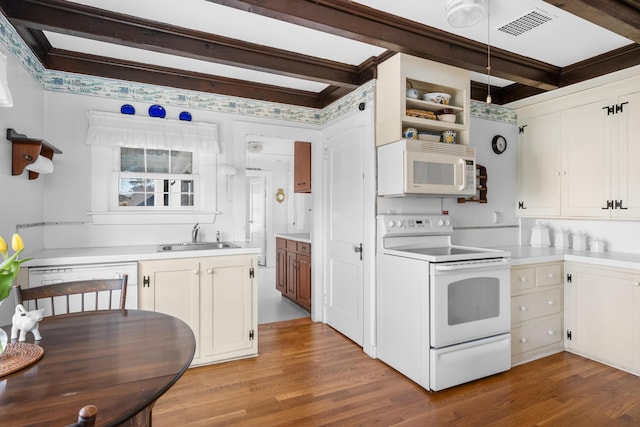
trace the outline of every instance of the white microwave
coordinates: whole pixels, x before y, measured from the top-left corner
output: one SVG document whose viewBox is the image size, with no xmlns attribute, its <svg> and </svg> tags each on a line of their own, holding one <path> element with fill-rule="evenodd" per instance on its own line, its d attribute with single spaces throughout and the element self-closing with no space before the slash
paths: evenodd
<svg viewBox="0 0 640 427">
<path fill-rule="evenodd" d="M 476 181 L 475 148 L 463 145 L 404 139 L 377 147 L 377 168 L 378 196 L 393 196 L 422 195 L 443 197 L 448 196 L 463 196 L 476 195 Z"/>
</svg>

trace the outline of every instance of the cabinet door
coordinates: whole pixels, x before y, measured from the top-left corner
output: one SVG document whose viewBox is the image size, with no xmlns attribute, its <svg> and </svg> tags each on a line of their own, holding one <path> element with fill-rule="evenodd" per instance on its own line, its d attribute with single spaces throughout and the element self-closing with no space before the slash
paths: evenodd
<svg viewBox="0 0 640 427">
<path fill-rule="evenodd" d="M 297 297 L 297 253 L 288 251 L 286 253 L 286 266 L 287 270 L 286 279 L 286 290 L 285 295 L 291 299 L 295 301 Z"/>
<path fill-rule="evenodd" d="M 562 205 L 561 210 L 563 216 L 603 217 L 609 217 L 612 211 L 607 208 L 607 201 L 611 199 L 611 137 L 612 121 L 603 108 L 612 103 L 609 99 L 604 98 L 593 102 L 563 111 L 562 116 L 562 144 L 563 148 L 562 157 L 563 168 L 562 187 Z"/>
<path fill-rule="evenodd" d="M 190 326 L 194 334 L 196 342 L 196 351 L 194 357 L 195 363 L 200 355 L 200 321 L 199 316 L 200 286 L 200 263 L 196 260 L 191 259 L 179 260 L 164 260 L 142 261 L 138 263 L 140 285 L 138 288 L 140 309 L 164 313 L 179 318 Z M 148 280 L 149 285 L 145 285 Z"/>
<path fill-rule="evenodd" d="M 569 323 L 566 328 L 571 332 L 571 339 L 567 341 L 567 348 L 609 364 L 637 371 L 640 367 L 640 355 L 638 351 L 640 344 L 640 271 L 635 272 L 577 264 L 571 264 L 568 270 L 571 275 L 571 283 L 567 284 L 569 297 Z"/>
<path fill-rule="evenodd" d="M 295 141 L 294 146 L 294 193 L 311 193 L 311 143 Z"/>
<path fill-rule="evenodd" d="M 286 293 L 287 262 L 287 254 L 286 250 L 282 248 L 278 248 L 276 252 L 277 256 L 276 269 L 276 289 L 282 293 Z"/>
<path fill-rule="evenodd" d="M 309 255 L 298 254 L 297 257 L 298 266 L 297 291 L 297 303 L 310 311 L 311 307 L 311 260 Z"/>
<path fill-rule="evenodd" d="M 518 193 L 516 210 L 517 216 L 560 216 L 561 162 L 560 118 L 558 113 L 552 113 L 523 119 L 519 125 L 522 131 L 519 135 L 517 150 L 517 183 Z"/>
<path fill-rule="evenodd" d="M 202 356 L 207 362 L 243 356 L 251 353 L 257 348 L 255 336 L 256 332 L 256 281 L 250 269 L 257 267 L 257 257 L 242 255 L 240 256 L 222 256 L 206 258 L 202 263 L 201 298 L 200 302 L 201 324 L 201 350 Z"/>
<path fill-rule="evenodd" d="M 618 129 L 617 133 L 618 149 L 616 154 L 617 158 L 614 164 L 614 174 L 617 178 L 617 189 L 614 185 L 612 199 L 621 201 L 622 209 L 613 210 L 613 214 L 621 218 L 640 218 L 640 168 L 638 164 L 640 157 L 640 145 L 637 140 L 640 133 L 640 91 L 622 96 L 618 100 L 618 104 L 622 106 L 622 110 L 618 115 Z"/>
</svg>

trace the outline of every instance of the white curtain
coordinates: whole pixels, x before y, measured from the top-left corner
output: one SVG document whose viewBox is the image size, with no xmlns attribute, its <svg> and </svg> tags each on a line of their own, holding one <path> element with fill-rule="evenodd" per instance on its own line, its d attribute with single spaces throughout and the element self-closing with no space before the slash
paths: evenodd
<svg viewBox="0 0 640 427">
<path fill-rule="evenodd" d="M 97 111 L 89 111 L 87 114 L 89 122 L 87 137 L 87 144 L 92 145 L 121 146 L 137 148 L 150 148 L 220 153 L 220 145 L 218 141 L 218 133 L 216 124 L 200 122 L 193 122 L 131 115 L 119 114 Z"/>
<path fill-rule="evenodd" d="M 12 96 L 9 88 L 7 74 L 8 74 L 7 67 L 7 58 L 4 54 L 0 52 L 0 107 L 12 107 L 13 103 Z"/>
</svg>

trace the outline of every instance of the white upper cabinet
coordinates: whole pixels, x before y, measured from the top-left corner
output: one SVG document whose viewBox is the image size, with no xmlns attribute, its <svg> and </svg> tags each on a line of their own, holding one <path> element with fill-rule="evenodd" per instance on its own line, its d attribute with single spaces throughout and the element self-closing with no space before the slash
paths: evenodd
<svg viewBox="0 0 640 427">
<path fill-rule="evenodd" d="M 640 78 L 635 78 L 624 82 L 561 98 L 518 111 L 520 133 L 518 143 L 518 180 L 517 215 L 533 217 L 548 216 L 602 218 L 640 218 L 640 169 L 634 163 L 640 159 L 640 145 L 632 143 L 640 131 Z"/>
</svg>

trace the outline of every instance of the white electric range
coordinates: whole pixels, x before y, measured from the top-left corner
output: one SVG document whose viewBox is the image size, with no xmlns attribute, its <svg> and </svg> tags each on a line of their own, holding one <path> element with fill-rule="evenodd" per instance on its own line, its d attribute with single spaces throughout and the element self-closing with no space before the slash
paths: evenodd
<svg viewBox="0 0 640 427">
<path fill-rule="evenodd" d="M 435 391 L 510 369 L 510 254 L 506 251 L 455 245 L 450 242 L 453 229 L 449 215 L 379 215 L 377 222 L 377 354 L 380 359 L 427 389 Z"/>
</svg>

